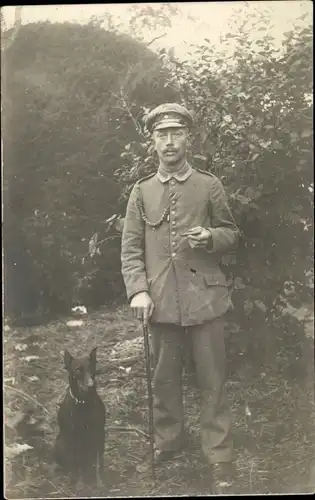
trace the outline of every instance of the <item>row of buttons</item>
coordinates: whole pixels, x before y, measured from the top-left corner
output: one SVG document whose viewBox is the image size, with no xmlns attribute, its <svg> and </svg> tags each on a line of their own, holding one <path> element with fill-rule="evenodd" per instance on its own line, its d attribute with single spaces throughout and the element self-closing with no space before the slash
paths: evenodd
<svg viewBox="0 0 315 500">
<path fill-rule="evenodd" d="M 171 179 L 170 181 L 170 185 L 174 186 L 175 184 L 175 180 Z M 172 216 L 175 216 L 175 211 L 174 208 L 171 212 Z M 174 199 L 172 199 L 172 205 L 174 205 L 176 204 L 176 200 Z M 172 233 L 173 236 L 176 236 L 176 231 L 173 230 Z M 173 247 L 177 244 L 176 243 L 175 241 L 172 241 L 172 245 Z M 172 257 L 174 257 L 176 256 L 176 252 L 172 252 Z M 174 225 L 175 227 L 176 223 L 173 219 L 172 224 L 173 227 Z"/>
</svg>

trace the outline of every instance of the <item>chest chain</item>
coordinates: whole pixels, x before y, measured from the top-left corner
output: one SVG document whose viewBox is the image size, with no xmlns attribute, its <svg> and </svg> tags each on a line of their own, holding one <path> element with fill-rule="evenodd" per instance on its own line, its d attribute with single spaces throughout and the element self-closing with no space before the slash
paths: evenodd
<svg viewBox="0 0 315 500">
<path fill-rule="evenodd" d="M 149 221 L 146 215 L 142 206 L 140 206 L 140 211 L 141 217 L 146 224 L 153 229 L 155 229 L 158 227 L 165 221 L 169 222 L 170 207 L 168 206 L 165 208 L 159 220 L 155 222 L 153 222 Z"/>
</svg>

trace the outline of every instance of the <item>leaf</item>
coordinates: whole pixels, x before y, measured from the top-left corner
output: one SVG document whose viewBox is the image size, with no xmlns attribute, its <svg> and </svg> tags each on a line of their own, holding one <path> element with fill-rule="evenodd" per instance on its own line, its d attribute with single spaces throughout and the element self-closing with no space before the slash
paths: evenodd
<svg viewBox="0 0 315 500">
<path fill-rule="evenodd" d="M 5 425 L 12 430 L 15 430 L 18 425 L 23 421 L 26 415 L 25 412 L 19 411 L 18 411 L 13 414 L 13 415 L 9 417 L 6 414 L 5 419 Z"/>
<path fill-rule="evenodd" d="M 85 306 L 76 306 L 72 308 L 71 311 L 75 315 L 81 316 L 83 315 L 87 315 L 87 310 Z"/>
<path fill-rule="evenodd" d="M 19 343 L 15 345 L 14 348 L 16 350 L 22 352 L 26 350 L 28 346 L 26 345 L 28 344 L 23 344 Z"/>
<path fill-rule="evenodd" d="M 98 233 L 95 233 L 92 237 L 89 242 L 89 253 L 92 258 L 95 255 L 97 247 L 96 244 L 97 246 Z"/>
<path fill-rule="evenodd" d="M 251 160 L 254 161 L 260 156 L 260 153 L 256 153 L 252 156 Z"/>
<path fill-rule="evenodd" d="M 31 355 L 27 356 L 23 358 L 22 359 L 28 362 L 33 361 L 39 359 L 40 359 L 40 357 L 36 355 Z"/>
<path fill-rule="evenodd" d="M 301 306 L 303 307 L 298 308 L 294 314 L 294 315 L 298 320 L 298 321 L 302 322 L 306 320 L 309 316 L 309 311 L 307 307 Z"/>
<path fill-rule="evenodd" d="M 207 161 L 207 157 L 203 155 L 197 154 L 192 156 L 197 159 L 199 159 L 205 161 Z"/>
<path fill-rule="evenodd" d="M 114 226 L 117 231 L 121 232 L 123 231 L 124 223 L 124 218 L 118 218 L 120 219 L 116 219 Z"/>
<path fill-rule="evenodd" d="M 244 311 L 246 315 L 250 315 L 251 311 L 252 313 L 253 307 L 254 306 L 252 301 L 248 300 L 247 299 L 244 303 Z"/>
<path fill-rule="evenodd" d="M 302 139 L 303 138 L 306 138 L 311 136 L 313 135 L 313 131 L 310 129 L 304 129 L 301 134 Z"/>
<path fill-rule="evenodd" d="M 254 187 L 253 187 L 250 186 L 245 189 L 245 196 L 250 199 L 254 199 L 255 198 L 255 194 L 256 192 Z"/>
<path fill-rule="evenodd" d="M 251 200 L 247 197 L 240 194 L 231 193 L 231 198 L 235 199 L 241 203 L 243 205 L 248 205 Z"/>
<path fill-rule="evenodd" d="M 298 140 L 299 140 L 299 136 L 298 133 L 294 132 L 293 131 L 290 135 L 292 141 L 295 142 Z"/>
<path fill-rule="evenodd" d="M 5 382 L 10 384 L 15 385 L 16 379 L 15 377 L 5 377 L 4 380 Z"/>
<path fill-rule="evenodd" d="M 265 149 L 269 147 L 271 143 L 270 139 L 269 141 L 260 141 L 259 144 L 263 149 Z"/>
<path fill-rule="evenodd" d="M 75 327 L 82 326 L 84 325 L 84 321 L 82 320 L 70 320 L 66 322 L 66 325 L 69 327 Z"/>
<path fill-rule="evenodd" d="M 232 123 L 233 119 L 232 119 L 231 115 L 225 115 L 223 118 L 224 121 L 228 123 Z"/>
<path fill-rule="evenodd" d="M 267 312 L 267 308 L 265 304 L 261 301 L 260 300 L 256 300 L 254 303 L 256 307 L 260 310 L 265 313 Z"/>
<path fill-rule="evenodd" d="M 240 332 L 240 325 L 236 323 L 233 323 L 229 325 L 229 332 L 231 333 L 235 333 L 235 334 Z"/>
<path fill-rule="evenodd" d="M 307 338 L 314 339 L 314 317 L 312 321 L 307 321 L 304 327 L 305 334 Z"/>
<path fill-rule="evenodd" d="M 275 150 L 279 150 L 283 149 L 283 148 L 282 144 L 278 141 L 274 141 L 272 144 L 272 146 Z"/>
<path fill-rule="evenodd" d="M 242 289 L 246 288 L 245 283 L 244 285 L 243 281 L 241 277 L 236 277 L 234 280 L 234 288 L 237 289 Z"/>
<path fill-rule="evenodd" d="M 240 92 L 238 95 L 238 97 L 243 97 L 241 98 L 248 99 L 250 97 L 247 93 L 246 95 L 245 92 Z"/>
<path fill-rule="evenodd" d="M 259 153 L 259 149 L 256 144 L 250 143 L 249 142 L 249 147 L 251 150 L 257 152 L 255 153 Z"/>
<path fill-rule="evenodd" d="M 10 459 L 11 459 L 20 454 L 31 449 L 33 449 L 33 447 L 27 444 L 22 444 L 16 443 L 10 446 L 5 446 L 5 458 Z"/>
<path fill-rule="evenodd" d="M 221 257 L 221 261 L 223 265 L 227 265 L 236 264 L 236 257 L 237 256 L 233 255 L 226 254 Z"/>
<path fill-rule="evenodd" d="M 112 216 L 105 220 L 107 221 L 104 222 L 108 223 L 112 221 L 117 218 L 117 214 L 113 214 Z"/>
<path fill-rule="evenodd" d="M 252 415 L 251 411 L 248 404 L 246 404 L 245 407 L 245 413 L 246 417 L 251 417 Z"/>
</svg>

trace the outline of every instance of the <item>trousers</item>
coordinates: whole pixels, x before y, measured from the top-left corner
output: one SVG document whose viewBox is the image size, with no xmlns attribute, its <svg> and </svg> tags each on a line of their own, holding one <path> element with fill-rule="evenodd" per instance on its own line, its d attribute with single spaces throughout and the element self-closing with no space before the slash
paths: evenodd
<svg viewBox="0 0 315 500">
<path fill-rule="evenodd" d="M 201 392 L 201 404 L 200 419 L 202 452 L 209 464 L 232 461 L 233 445 L 231 434 L 231 417 L 225 385 L 226 371 L 226 359 L 224 329 L 224 323 L 221 317 L 212 321 L 199 325 L 184 327 L 173 324 L 150 324 L 153 353 L 155 362 L 153 379 L 154 391 L 154 415 L 155 447 L 164 451 L 179 450 L 182 445 L 184 429 L 184 422 L 182 388 L 182 373 L 184 342 L 184 335 L 187 327 L 187 334 L 191 336 L 192 355 L 195 366 L 198 385 Z"/>
</svg>

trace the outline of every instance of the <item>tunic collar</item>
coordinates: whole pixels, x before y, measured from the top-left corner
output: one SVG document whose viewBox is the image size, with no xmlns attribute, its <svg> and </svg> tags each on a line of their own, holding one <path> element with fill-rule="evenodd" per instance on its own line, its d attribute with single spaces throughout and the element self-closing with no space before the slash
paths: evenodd
<svg viewBox="0 0 315 500">
<path fill-rule="evenodd" d="M 192 172 L 192 168 L 187 161 L 179 170 L 173 173 L 166 172 L 160 165 L 157 172 L 157 176 L 159 180 L 163 183 L 164 183 L 168 182 L 171 178 L 175 178 L 178 182 L 183 182 L 187 180 L 190 176 Z"/>
</svg>

